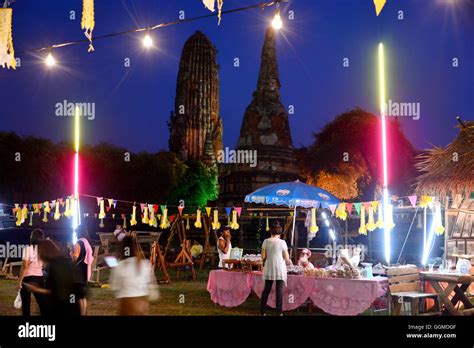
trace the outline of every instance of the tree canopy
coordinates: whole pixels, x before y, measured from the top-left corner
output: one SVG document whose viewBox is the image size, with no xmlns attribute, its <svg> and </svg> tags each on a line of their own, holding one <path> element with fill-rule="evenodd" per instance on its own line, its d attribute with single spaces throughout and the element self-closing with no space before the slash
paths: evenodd
<svg viewBox="0 0 474 348">
<path fill-rule="evenodd" d="M 357 108 L 339 115 L 319 132 L 314 134 L 314 142 L 309 148 L 298 150 L 298 156 L 302 175 L 310 183 L 328 190 L 341 199 L 356 199 L 371 200 L 380 197 L 382 178 L 381 119 L 359 108 Z M 415 150 L 403 133 L 398 120 L 388 118 L 387 123 L 388 178 L 391 194 L 402 195 L 408 193 L 411 189 L 415 175 L 414 160 Z"/>
</svg>

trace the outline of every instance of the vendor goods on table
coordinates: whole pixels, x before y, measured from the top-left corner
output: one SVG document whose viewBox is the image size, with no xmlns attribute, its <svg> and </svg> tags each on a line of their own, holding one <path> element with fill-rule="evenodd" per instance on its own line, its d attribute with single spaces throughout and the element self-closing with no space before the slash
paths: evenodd
<svg viewBox="0 0 474 348">
<path fill-rule="evenodd" d="M 305 268 L 301 266 L 293 265 L 289 266 L 287 266 L 287 274 L 292 275 L 301 275 L 305 273 Z"/>
<path fill-rule="evenodd" d="M 356 279 L 360 279 L 361 275 L 359 269 L 353 268 L 346 264 L 336 267 L 330 267 L 326 269 L 322 268 L 308 269 L 303 272 L 307 276 L 323 278 L 335 278 Z"/>
</svg>

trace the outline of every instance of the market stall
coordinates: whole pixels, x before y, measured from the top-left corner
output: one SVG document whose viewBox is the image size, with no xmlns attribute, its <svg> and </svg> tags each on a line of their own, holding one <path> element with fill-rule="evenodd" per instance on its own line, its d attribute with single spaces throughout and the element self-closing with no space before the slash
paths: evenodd
<svg viewBox="0 0 474 348">
<path fill-rule="evenodd" d="M 352 316 L 360 314 L 369 309 L 376 299 L 385 295 L 388 283 L 385 277 L 364 278 L 358 279 L 319 277 L 300 275 L 288 275 L 287 285 L 284 290 L 283 303 L 283 311 L 289 311 L 298 308 L 310 299 L 313 304 L 328 314 Z M 263 291 L 264 283 L 260 272 L 237 272 L 221 270 L 215 270 L 210 272 L 207 289 L 211 296 L 211 300 L 217 304 L 228 307 L 233 307 L 243 304 L 252 292 L 260 298 Z M 270 307 L 276 308 L 274 288 L 267 303 Z"/>
</svg>

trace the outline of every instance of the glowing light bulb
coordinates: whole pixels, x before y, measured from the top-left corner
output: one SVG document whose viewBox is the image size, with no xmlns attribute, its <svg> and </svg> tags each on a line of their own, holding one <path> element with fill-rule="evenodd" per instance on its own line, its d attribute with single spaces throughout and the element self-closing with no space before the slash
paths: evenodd
<svg viewBox="0 0 474 348">
<path fill-rule="evenodd" d="M 147 33 L 143 39 L 143 44 L 145 48 L 149 48 L 152 47 L 153 43 L 153 41 L 150 35 L 148 34 Z"/>
<path fill-rule="evenodd" d="M 283 27 L 283 23 L 280 15 L 280 11 L 278 8 L 273 19 L 272 23 L 272 27 L 276 30 L 278 30 L 282 28 Z"/>
<path fill-rule="evenodd" d="M 54 57 L 50 51 L 47 56 L 45 60 L 45 64 L 49 67 L 51 67 L 55 65 L 56 63 L 56 61 Z"/>
</svg>

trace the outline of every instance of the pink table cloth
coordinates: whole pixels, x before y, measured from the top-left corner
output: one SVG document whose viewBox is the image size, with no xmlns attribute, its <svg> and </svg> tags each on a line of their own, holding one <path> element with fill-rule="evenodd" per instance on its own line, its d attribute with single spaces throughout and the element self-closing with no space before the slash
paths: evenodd
<svg viewBox="0 0 474 348">
<path fill-rule="evenodd" d="M 250 279 L 247 273 L 220 270 L 210 271 L 208 282 L 207 289 L 211 295 L 211 300 L 215 303 L 228 307 L 233 307 L 238 306 L 245 302 L 252 290 L 251 286 L 248 283 Z"/>
<path fill-rule="evenodd" d="M 386 294 L 387 278 L 357 279 L 323 278 L 316 278 L 303 276 L 289 275 L 287 285 L 284 289 L 283 300 L 283 311 L 293 310 L 304 304 L 307 299 L 311 299 L 313 303 L 327 313 L 334 315 L 357 315 L 368 309 L 376 299 Z M 211 301 L 227 307 L 237 306 L 243 303 L 252 291 L 260 298 L 263 292 L 264 282 L 260 273 L 246 273 L 217 270 L 210 272 L 207 290 L 211 293 Z M 274 285 L 268 300 L 268 306 L 276 308 L 275 287 Z"/>
</svg>

